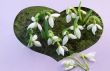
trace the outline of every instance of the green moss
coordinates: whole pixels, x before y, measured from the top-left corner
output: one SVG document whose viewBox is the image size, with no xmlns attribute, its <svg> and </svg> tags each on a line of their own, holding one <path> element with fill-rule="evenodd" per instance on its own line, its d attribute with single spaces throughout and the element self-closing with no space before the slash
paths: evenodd
<svg viewBox="0 0 110 71">
<path fill-rule="evenodd" d="M 39 52 L 47 55 L 52 57 L 57 60 L 61 60 L 63 58 L 71 54 L 76 52 L 80 52 L 88 48 L 94 44 L 98 41 L 102 33 L 103 32 L 98 30 L 96 35 L 94 36 L 91 31 L 91 30 L 89 31 L 85 29 L 85 30 L 82 31 L 82 35 L 81 39 L 71 40 L 69 40 L 69 41 L 66 45 L 70 51 L 65 53 L 65 56 L 64 57 L 62 56 L 58 56 L 56 52 L 57 46 L 48 46 L 46 41 L 40 38 L 39 40 L 40 40 L 43 46 L 44 47 L 38 48 L 40 47 L 34 47 L 36 46 L 31 47 L 31 49 L 37 52 Z M 31 22 L 31 17 L 37 15 L 35 14 L 41 11 L 47 10 L 47 11 L 51 10 L 51 9 L 44 7 L 29 7 L 31 8 L 27 8 L 21 11 L 17 16 L 14 23 L 14 30 L 17 37 L 21 42 L 22 43 L 27 46 L 28 43 L 27 42 L 28 37 L 26 35 L 27 27 L 32 21 Z M 54 34 L 58 36 L 63 38 L 62 36 L 62 32 L 63 28 L 65 28 L 69 27 L 72 23 L 68 24 L 66 24 L 66 20 L 65 17 L 66 15 L 64 10 L 62 13 L 61 11 L 61 15 L 60 17 L 56 19 L 55 24 L 55 28 L 51 30 L 55 31 L 54 32 Z M 87 11 L 91 10 L 90 9 L 82 7 L 82 9 L 83 9 Z M 101 19 L 94 11 L 92 14 L 97 16 Z M 55 12 L 58 12 L 56 11 L 52 10 Z M 102 26 L 104 25 L 102 24 L 101 24 Z M 39 31 L 38 34 L 40 34 Z"/>
</svg>

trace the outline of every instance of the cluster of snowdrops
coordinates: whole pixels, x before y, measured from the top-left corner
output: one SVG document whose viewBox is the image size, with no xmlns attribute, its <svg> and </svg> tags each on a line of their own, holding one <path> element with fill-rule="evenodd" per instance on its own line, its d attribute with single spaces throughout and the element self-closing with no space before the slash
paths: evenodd
<svg viewBox="0 0 110 71">
<path fill-rule="evenodd" d="M 71 22 L 72 22 L 71 26 L 66 28 L 64 28 L 63 32 L 62 30 L 62 34 L 63 38 L 61 38 L 53 33 L 55 32 L 51 30 L 55 27 L 54 25 L 58 23 L 55 23 L 56 18 L 60 17 L 60 14 L 59 13 L 55 13 L 52 11 L 43 11 L 38 13 L 34 16 L 31 17 L 32 22 L 27 28 L 28 33 L 29 31 L 29 36 L 28 47 L 36 46 L 37 47 L 42 47 L 42 45 L 38 38 L 40 37 L 41 39 L 41 37 L 47 41 L 48 46 L 51 45 L 55 45 L 59 48 L 56 49 L 56 53 L 59 55 L 65 56 L 65 52 L 69 51 L 68 47 L 65 45 L 67 44 L 69 39 L 73 39 L 71 40 L 77 39 L 77 40 L 81 38 L 81 31 L 85 29 L 90 30 L 91 30 L 91 34 L 92 32 L 94 36 L 95 36 L 97 32 L 97 30 L 102 30 L 101 22 L 100 18 L 95 15 L 92 14 L 92 10 L 91 10 L 87 12 L 81 9 L 81 6 L 79 5 L 78 9 L 73 8 L 75 7 L 67 8 L 66 11 L 65 15 L 66 13 L 65 19 L 67 24 Z M 70 56 L 72 55 L 68 56 L 69 59 L 65 61 L 63 61 L 63 63 L 65 70 L 70 70 L 77 66 L 78 66 L 85 70 L 86 71 L 90 70 L 89 69 L 87 60 L 92 61 L 94 62 L 95 60 L 95 52 L 91 53 L 85 54 L 81 54 L 79 55 L 84 62 L 84 64 L 76 57 Z M 41 34 L 41 36 L 38 36 L 36 32 L 36 35 L 34 31 L 39 31 Z M 40 20 L 43 19 L 44 21 L 44 23 L 39 23 L 39 19 Z M 80 22 L 80 23 L 78 22 L 79 20 Z M 72 31 L 74 32 L 71 32 Z"/>
<path fill-rule="evenodd" d="M 35 31 L 40 31 L 42 36 L 39 37 L 41 37 L 46 40 L 47 40 L 47 44 L 49 45 L 53 45 L 57 44 L 58 48 L 56 50 L 57 54 L 60 55 L 64 56 L 65 52 L 69 50 L 68 47 L 65 46 L 68 42 L 69 39 L 80 39 L 81 37 L 81 32 L 83 29 L 92 30 L 92 33 L 95 35 L 98 29 L 101 30 L 102 30 L 102 27 L 100 25 L 100 19 L 96 16 L 94 15 L 87 17 L 87 21 L 86 22 L 86 17 L 83 21 L 81 17 L 82 17 L 81 15 L 85 15 L 85 16 L 87 15 L 88 16 L 87 12 L 83 10 L 80 10 L 80 15 L 79 14 L 76 10 L 75 12 L 75 8 L 71 7 L 73 8 L 68 8 L 66 11 L 67 17 L 66 15 L 65 19 L 67 23 L 67 24 L 71 22 L 72 21 L 73 21 L 73 25 L 72 23 L 71 26 L 67 28 L 64 28 L 63 32 L 62 30 L 62 34 L 63 38 L 58 37 L 60 36 L 55 35 L 53 31 L 52 32 L 52 28 L 56 27 L 53 25 L 56 24 L 55 21 L 55 19 L 59 17 L 60 15 L 61 14 L 57 13 L 45 12 L 47 11 L 38 13 L 34 16 L 33 15 L 31 19 L 33 22 L 27 27 L 27 31 L 32 31 L 29 33 L 30 37 L 28 44 L 29 47 L 35 46 L 38 47 L 42 47 L 42 45 L 40 41 L 37 39 L 39 38 L 36 32 L 36 34 L 33 34 L 34 30 L 33 32 L 33 29 L 38 29 Z M 40 18 L 40 15 L 41 17 L 43 13 L 44 14 L 45 13 L 44 19 L 45 21 L 46 22 L 41 25 L 39 22 Z M 84 25 L 80 25 L 80 23 L 78 23 L 79 20 L 85 23 Z M 92 18 L 93 23 L 88 24 L 89 20 L 90 22 Z M 89 11 L 89 16 L 91 12 L 92 14 L 92 10 Z M 69 31 L 73 31 L 72 33 Z M 96 22 L 98 21 L 99 23 Z"/>
</svg>

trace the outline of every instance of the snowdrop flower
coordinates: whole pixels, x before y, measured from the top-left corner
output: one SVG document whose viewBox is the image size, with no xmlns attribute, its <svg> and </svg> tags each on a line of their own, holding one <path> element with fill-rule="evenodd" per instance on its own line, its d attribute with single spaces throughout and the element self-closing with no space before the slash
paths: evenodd
<svg viewBox="0 0 110 71">
<path fill-rule="evenodd" d="M 71 13 L 73 12 L 69 9 L 67 9 L 66 12 L 67 16 L 66 17 L 66 22 L 68 23 L 73 19 L 71 18 L 76 18 L 77 17 L 75 13 Z"/>
<path fill-rule="evenodd" d="M 63 57 L 64 56 L 64 52 L 69 50 L 68 49 L 66 46 L 59 46 L 56 50 L 57 54 L 60 55 L 60 53 Z"/>
<path fill-rule="evenodd" d="M 93 62 L 97 61 L 95 59 L 96 52 L 92 52 L 87 54 L 86 54 L 83 56 L 89 60 L 89 61 Z"/>
<path fill-rule="evenodd" d="M 102 30 L 102 27 L 100 25 L 96 24 L 91 24 L 87 26 L 87 30 L 93 29 L 92 30 L 92 32 L 95 36 L 95 34 L 97 30 L 97 29 Z"/>
<path fill-rule="evenodd" d="M 70 30 L 74 30 L 75 37 L 76 36 L 79 40 L 81 37 L 81 31 L 79 31 L 84 29 L 83 26 L 79 25 L 77 27 L 71 26 L 69 28 Z"/>
<path fill-rule="evenodd" d="M 30 29 L 37 28 L 37 26 L 39 30 L 42 31 L 42 26 L 37 22 L 36 21 L 35 17 L 33 17 L 30 19 L 34 22 L 32 23 L 28 26 L 27 30 Z"/>
<path fill-rule="evenodd" d="M 61 15 L 57 13 L 53 13 L 55 14 L 51 14 L 49 17 L 48 15 L 44 18 L 47 20 L 48 19 L 49 24 L 52 29 L 54 27 L 54 23 L 55 19 L 56 18 L 60 16 Z"/>
<path fill-rule="evenodd" d="M 74 33 L 77 37 L 79 40 L 81 37 L 81 31 L 79 31 L 84 29 L 83 26 L 79 25 L 74 29 Z"/>
<path fill-rule="evenodd" d="M 67 71 L 72 69 L 76 67 L 76 62 L 74 60 L 70 59 L 66 60 L 65 59 L 62 63 L 64 66 L 64 70 L 66 70 Z"/>
<path fill-rule="evenodd" d="M 60 38 L 57 36 L 52 36 L 52 37 L 48 39 L 47 44 L 48 42 L 48 45 L 54 44 L 56 42 L 60 41 Z"/>
<path fill-rule="evenodd" d="M 63 35 L 65 35 L 62 42 L 62 45 L 65 45 L 68 41 L 70 39 L 74 39 L 78 38 L 74 35 L 70 33 L 71 34 L 66 34 L 67 31 L 64 31 Z"/>
<path fill-rule="evenodd" d="M 36 40 L 39 38 L 37 37 L 39 36 L 35 35 L 33 36 L 32 37 L 32 41 L 35 46 L 40 47 L 42 46 L 40 42 Z"/>
</svg>

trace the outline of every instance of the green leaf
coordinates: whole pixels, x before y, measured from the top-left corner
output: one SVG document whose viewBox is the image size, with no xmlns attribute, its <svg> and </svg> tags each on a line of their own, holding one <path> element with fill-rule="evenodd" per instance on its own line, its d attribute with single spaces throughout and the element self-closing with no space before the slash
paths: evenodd
<svg viewBox="0 0 110 71">
<path fill-rule="evenodd" d="M 40 14 L 41 13 L 37 13 L 35 16 L 36 21 L 38 22 Z"/>
<path fill-rule="evenodd" d="M 79 19 L 79 17 L 75 18 L 75 20 L 73 26 L 76 27 L 79 25 L 77 24 Z"/>
<path fill-rule="evenodd" d="M 32 39 L 32 35 L 31 35 L 28 43 L 28 47 L 32 47 L 33 45 Z"/>
<path fill-rule="evenodd" d="M 92 10 L 90 10 L 87 14 L 85 18 L 84 19 L 83 23 L 85 23 L 91 15 L 92 14 Z"/>
<path fill-rule="evenodd" d="M 42 39 L 43 37 L 45 40 L 46 36 L 45 38 L 45 33 L 43 29 L 41 32 Z"/>
<path fill-rule="evenodd" d="M 73 7 L 72 9 L 76 15 L 78 14 L 77 10 Z"/>
<path fill-rule="evenodd" d="M 46 19 L 45 22 L 44 27 L 45 33 L 46 39 L 47 39 L 49 35 L 48 31 L 49 29 L 48 25 L 48 21 Z"/>
<path fill-rule="evenodd" d="M 96 22 L 100 24 L 101 22 L 100 18 L 96 16 L 94 16 L 94 18 L 96 21 Z"/>
<path fill-rule="evenodd" d="M 81 0 L 78 7 L 78 14 L 81 21 L 82 21 L 81 10 Z"/>
<path fill-rule="evenodd" d="M 86 24 L 87 24 L 92 20 L 93 21 L 94 20 L 93 16 L 91 16 L 87 19 Z"/>
<path fill-rule="evenodd" d="M 87 21 L 86 24 L 90 22 L 90 21 L 94 21 L 92 22 L 95 23 L 100 24 L 101 22 L 101 20 L 96 16 L 90 16 Z"/>
</svg>

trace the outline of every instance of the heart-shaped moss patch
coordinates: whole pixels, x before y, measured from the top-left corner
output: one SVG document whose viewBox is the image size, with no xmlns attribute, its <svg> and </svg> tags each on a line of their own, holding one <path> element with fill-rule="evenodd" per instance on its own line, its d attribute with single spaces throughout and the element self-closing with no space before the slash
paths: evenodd
<svg viewBox="0 0 110 71">
<path fill-rule="evenodd" d="M 103 26 L 102 21 L 98 14 L 92 10 L 88 8 L 82 7 L 75 7 L 69 8 L 61 12 L 58 12 L 52 9 L 46 7 L 36 6 L 34 7 L 30 7 L 23 10 L 18 14 L 15 20 L 14 25 L 14 29 L 16 36 L 20 41 L 23 44 L 29 48 L 37 52 L 50 56 L 58 61 L 65 57 L 66 57 L 74 53 L 80 52 L 90 47 L 96 43 L 99 39 L 101 35 L 103 30 L 102 31 Z"/>
</svg>

